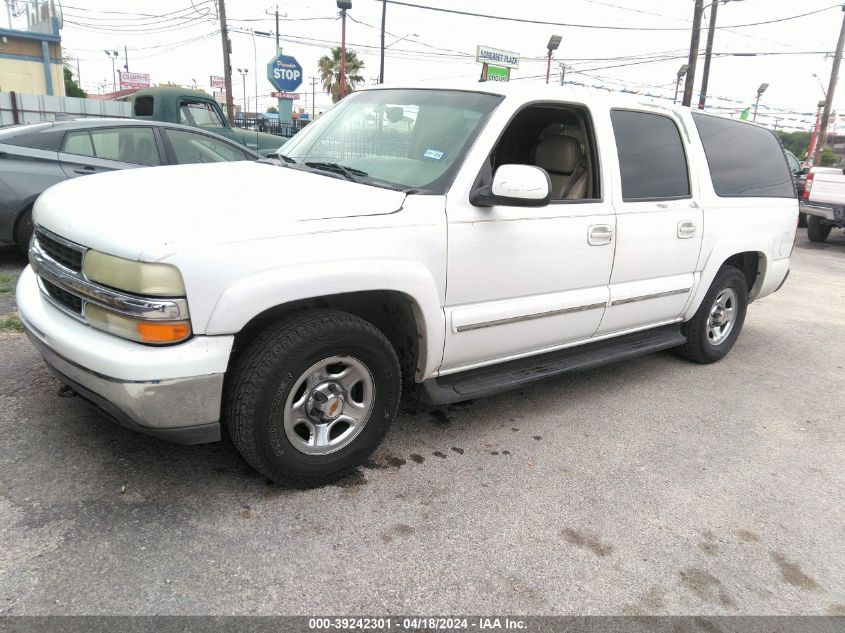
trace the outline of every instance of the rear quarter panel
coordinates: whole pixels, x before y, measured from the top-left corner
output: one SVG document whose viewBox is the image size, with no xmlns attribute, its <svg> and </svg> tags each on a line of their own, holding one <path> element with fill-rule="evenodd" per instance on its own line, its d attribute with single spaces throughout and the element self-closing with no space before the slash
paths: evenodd
<svg viewBox="0 0 845 633">
<path fill-rule="evenodd" d="M 737 253 L 754 252 L 759 256 L 758 276 L 749 294 L 751 300 L 758 299 L 776 290 L 788 271 L 790 257 L 797 229 L 798 205 L 797 198 L 720 197 L 715 193 L 705 153 L 690 113 L 685 111 L 683 115 L 691 140 L 691 159 L 693 177 L 699 180 L 699 202 L 703 210 L 703 240 L 696 268 L 698 283 L 682 316 L 685 321 L 694 315 L 719 270 L 726 260 Z"/>
</svg>

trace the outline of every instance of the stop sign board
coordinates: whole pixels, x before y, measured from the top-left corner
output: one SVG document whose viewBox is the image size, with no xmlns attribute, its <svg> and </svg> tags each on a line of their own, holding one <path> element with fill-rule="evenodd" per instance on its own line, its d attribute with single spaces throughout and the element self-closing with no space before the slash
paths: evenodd
<svg viewBox="0 0 845 633">
<path fill-rule="evenodd" d="M 303 78 L 302 67 L 294 57 L 285 55 L 279 54 L 268 63 L 267 70 L 267 76 L 269 81 L 277 91 L 290 93 L 295 92 L 297 88 L 301 85 Z"/>
</svg>

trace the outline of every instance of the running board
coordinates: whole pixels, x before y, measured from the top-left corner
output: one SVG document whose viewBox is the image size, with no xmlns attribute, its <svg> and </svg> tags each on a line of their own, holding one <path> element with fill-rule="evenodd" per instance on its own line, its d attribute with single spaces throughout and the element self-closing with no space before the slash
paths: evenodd
<svg viewBox="0 0 845 633">
<path fill-rule="evenodd" d="M 680 324 L 673 324 L 578 346 L 427 380 L 419 385 L 419 397 L 430 404 L 439 405 L 477 398 L 516 388 L 535 381 L 563 374 L 586 370 L 679 346 L 686 342 L 686 337 L 680 332 Z"/>
</svg>

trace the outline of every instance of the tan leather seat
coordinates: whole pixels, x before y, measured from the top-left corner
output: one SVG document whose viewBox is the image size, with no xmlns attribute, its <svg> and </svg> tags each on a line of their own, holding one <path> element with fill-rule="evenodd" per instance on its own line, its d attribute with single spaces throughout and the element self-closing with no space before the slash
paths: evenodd
<svg viewBox="0 0 845 633">
<path fill-rule="evenodd" d="M 549 174 L 552 186 L 551 198 L 555 200 L 570 199 L 583 199 L 587 194 L 587 174 L 586 163 L 580 145 L 576 139 L 563 135 L 548 135 L 536 145 L 534 159 L 535 165 L 545 169 Z"/>
</svg>

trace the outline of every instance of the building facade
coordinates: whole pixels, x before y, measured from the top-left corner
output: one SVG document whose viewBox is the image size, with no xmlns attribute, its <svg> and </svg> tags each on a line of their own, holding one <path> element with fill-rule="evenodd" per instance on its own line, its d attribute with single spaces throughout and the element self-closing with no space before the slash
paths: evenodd
<svg viewBox="0 0 845 633">
<path fill-rule="evenodd" d="M 26 30 L 19 30 L 0 28 L 0 92 L 16 92 L 35 95 L 46 95 L 65 96 L 65 92 L 59 23 L 55 17 L 51 17 Z"/>
</svg>

